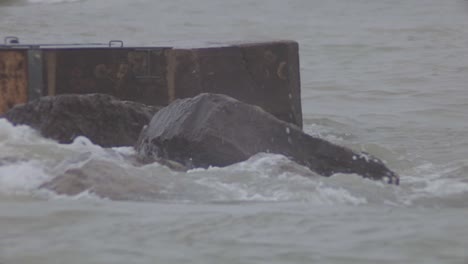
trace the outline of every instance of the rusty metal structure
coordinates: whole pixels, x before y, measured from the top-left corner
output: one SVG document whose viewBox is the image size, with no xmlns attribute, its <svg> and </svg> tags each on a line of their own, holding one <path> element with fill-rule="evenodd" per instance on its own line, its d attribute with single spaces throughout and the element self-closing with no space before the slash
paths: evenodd
<svg viewBox="0 0 468 264">
<path fill-rule="evenodd" d="M 260 106 L 280 119 L 302 127 L 298 46 L 295 41 L 277 41 L 273 42 L 221 44 L 193 47 L 126 47 L 121 40 L 112 40 L 108 43 L 68 44 L 22 44 L 17 37 L 6 37 L 0 48 L 0 115 L 17 104 L 25 103 L 43 96 L 76 93 L 104 93 L 113 95 L 124 100 L 130 100 L 152 105 L 166 105 L 178 98 L 191 97 L 203 92 L 219 93 L 226 94 L 243 101 Z"/>
</svg>

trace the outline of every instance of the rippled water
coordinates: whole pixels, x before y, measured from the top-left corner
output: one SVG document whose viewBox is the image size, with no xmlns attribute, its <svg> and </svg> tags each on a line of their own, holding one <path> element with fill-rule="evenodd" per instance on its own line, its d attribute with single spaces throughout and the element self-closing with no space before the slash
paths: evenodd
<svg viewBox="0 0 468 264">
<path fill-rule="evenodd" d="M 279 155 L 259 154 L 244 162 L 224 168 L 197 169 L 185 173 L 172 171 L 160 165 L 135 166 L 131 161 L 133 148 L 102 149 L 82 137 L 67 146 L 43 138 L 27 127 L 15 127 L 0 119 L 0 263 L 359 263 L 468 263 L 468 120 L 468 2 L 463 0 L 384 0 L 380 1 L 252 0 L 225 1 L 211 0 L 67 0 L 0 0 L 0 37 L 15 35 L 24 43 L 69 43 L 106 42 L 110 39 L 122 39 L 127 45 L 152 45 L 170 42 L 293 39 L 300 43 L 302 94 L 305 131 L 357 150 L 364 150 L 385 160 L 388 166 L 401 175 L 401 187 L 390 186 L 353 175 L 335 175 L 329 178 L 320 177 Z M 38 187 L 70 169 L 76 169 L 83 174 L 78 179 L 87 190 L 74 196 L 64 196 Z M 77 181 L 77 177 L 63 176 L 63 183 Z"/>
</svg>

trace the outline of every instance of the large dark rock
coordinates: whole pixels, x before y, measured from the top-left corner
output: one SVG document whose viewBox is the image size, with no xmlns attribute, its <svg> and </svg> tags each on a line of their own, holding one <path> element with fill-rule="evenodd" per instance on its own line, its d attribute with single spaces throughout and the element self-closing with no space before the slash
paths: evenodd
<svg viewBox="0 0 468 264">
<path fill-rule="evenodd" d="M 14 124 L 26 124 L 40 131 L 44 137 L 55 139 L 61 143 L 70 143 L 78 136 L 84 136 L 90 139 L 94 143 L 104 147 L 125 146 L 130 146 L 134 145 L 143 126 L 147 124 L 151 118 L 159 109 L 158 107 L 148 106 L 138 103 L 127 101 L 122 101 L 112 96 L 103 94 L 89 94 L 85 95 L 64 95 L 43 97 L 39 99 L 22 105 L 18 105 L 8 111 L 4 117 Z"/>
<path fill-rule="evenodd" d="M 385 179 L 389 182 L 398 184 L 399 180 L 398 176 L 387 168 L 381 161 L 366 154 L 356 153 L 349 149 L 332 144 L 322 139 L 313 137 L 303 132 L 299 127 L 280 120 L 258 107 L 246 104 L 224 95 L 212 94 L 205 93 L 189 99 L 180 99 L 158 112 L 152 119 L 149 125 L 143 129 L 136 146 L 139 157 L 148 162 L 162 158 L 176 161 L 191 167 L 225 166 L 245 160 L 257 153 L 262 152 L 282 154 L 324 176 L 329 176 L 335 173 L 355 173 L 367 178 L 378 179 Z"/>
</svg>

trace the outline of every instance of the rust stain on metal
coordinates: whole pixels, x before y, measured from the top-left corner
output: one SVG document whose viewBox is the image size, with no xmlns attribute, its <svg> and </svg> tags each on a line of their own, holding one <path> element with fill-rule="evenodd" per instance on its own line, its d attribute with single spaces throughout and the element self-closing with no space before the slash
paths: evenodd
<svg viewBox="0 0 468 264">
<path fill-rule="evenodd" d="M 199 50 L 189 49 L 174 49 L 166 51 L 166 73 L 167 87 L 169 98 L 169 103 L 179 98 L 191 97 L 203 92 L 201 84 L 201 74 L 203 73 L 200 68 L 200 64 L 198 54 Z"/>
<path fill-rule="evenodd" d="M 167 83 L 168 97 L 169 103 L 175 100 L 175 75 L 178 64 L 178 63 L 177 59 L 175 55 L 176 53 L 171 50 L 167 50 L 166 53 L 166 59 L 167 63 L 166 70 L 166 77 Z"/>
<path fill-rule="evenodd" d="M 119 48 L 117 49 L 64 49 L 56 50 L 56 71 L 55 78 L 56 94 L 73 93 L 101 93 L 110 94 L 122 99 L 134 101 L 152 105 L 167 105 L 168 93 L 166 85 L 166 60 L 163 52 L 158 49 Z M 54 83 L 49 81 L 49 84 Z"/>
<path fill-rule="evenodd" d="M 46 61 L 47 77 L 47 94 L 51 96 L 55 95 L 56 93 L 56 69 L 57 59 L 56 52 L 54 51 L 50 51 L 46 53 L 45 57 Z"/>
<path fill-rule="evenodd" d="M 19 51 L 0 51 L 0 114 L 4 113 L 17 104 L 26 103 L 28 99 L 27 66 L 26 57 L 25 52 Z"/>
<path fill-rule="evenodd" d="M 146 74 L 145 71 L 148 67 L 150 63 L 149 60 L 150 59 L 145 52 L 137 51 L 131 51 L 127 53 L 128 62 L 132 71 L 135 76 L 142 76 Z"/>
</svg>

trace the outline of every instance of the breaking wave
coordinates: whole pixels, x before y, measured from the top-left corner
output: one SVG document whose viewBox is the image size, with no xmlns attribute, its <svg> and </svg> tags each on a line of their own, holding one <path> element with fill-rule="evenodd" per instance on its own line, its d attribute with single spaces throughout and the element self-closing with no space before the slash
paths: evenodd
<svg viewBox="0 0 468 264">
<path fill-rule="evenodd" d="M 366 204 L 403 206 L 436 204 L 457 206 L 468 197 L 468 182 L 461 182 L 459 177 L 449 177 L 457 173 L 466 174 L 467 166 L 458 164 L 441 169 L 429 164 L 419 166 L 403 171 L 401 186 L 393 186 L 365 179 L 357 175 L 337 174 L 329 178 L 322 177 L 280 155 L 260 153 L 246 161 L 222 168 L 194 169 L 186 172 L 174 171 L 160 164 L 137 165 L 134 158 L 135 153 L 133 148 L 129 147 L 106 149 L 91 143 L 87 138 L 79 137 L 71 144 L 60 144 L 42 137 L 35 131 L 26 126 L 14 126 L 0 118 L 0 197 L 23 196 L 45 199 L 62 199 L 101 198 L 114 200 L 187 202 L 192 203 L 219 202 L 280 202 L 297 201 L 322 205 L 344 204 L 349 205 L 361 205 Z"/>
</svg>

